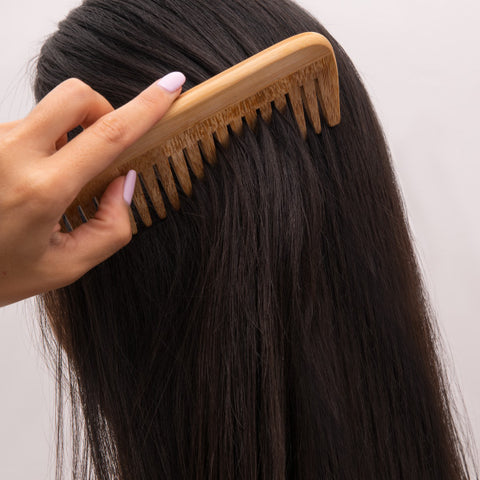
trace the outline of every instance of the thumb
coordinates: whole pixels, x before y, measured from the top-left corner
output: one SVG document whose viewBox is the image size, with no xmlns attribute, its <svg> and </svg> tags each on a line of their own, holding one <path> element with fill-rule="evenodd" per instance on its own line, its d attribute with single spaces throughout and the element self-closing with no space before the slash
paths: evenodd
<svg viewBox="0 0 480 480">
<path fill-rule="evenodd" d="M 70 273 L 72 278 L 67 280 L 69 283 L 74 281 L 129 243 L 132 237 L 132 231 L 130 223 L 129 209 L 135 186 L 137 176 L 135 170 L 130 170 L 126 176 L 120 176 L 110 183 L 102 196 L 97 210 L 93 218 L 68 233 L 53 233 L 64 238 L 58 241 L 52 239 L 52 243 L 57 244 L 54 248 L 57 262 L 59 256 L 67 258 L 73 269 Z"/>
</svg>

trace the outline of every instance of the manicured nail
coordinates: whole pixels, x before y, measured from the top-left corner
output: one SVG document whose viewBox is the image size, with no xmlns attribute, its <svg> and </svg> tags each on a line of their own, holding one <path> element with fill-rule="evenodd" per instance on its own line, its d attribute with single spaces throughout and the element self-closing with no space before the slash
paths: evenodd
<svg viewBox="0 0 480 480">
<path fill-rule="evenodd" d="M 176 71 L 170 73 L 166 75 L 157 82 L 157 86 L 158 85 L 166 90 L 171 93 L 172 93 L 179 89 L 185 82 L 186 78 L 184 74 L 180 72 Z"/>
<path fill-rule="evenodd" d="M 136 179 L 136 172 L 135 170 L 131 170 L 127 173 L 126 178 L 124 184 L 123 197 L 126 202 L 130 205 L 131 203 L 135 187 Z"/>
</svg>

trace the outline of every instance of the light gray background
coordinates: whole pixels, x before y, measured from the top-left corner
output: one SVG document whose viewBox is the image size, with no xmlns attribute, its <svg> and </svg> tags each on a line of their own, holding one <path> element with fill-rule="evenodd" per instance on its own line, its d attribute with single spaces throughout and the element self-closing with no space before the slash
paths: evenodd
<svg viewBox="0 0 480 480">
<path fill-rule="evenodd" d="M 450 372 L 458 381 L 478 444 L 480 440 L 479 312 L 480 308 L 480 214 L 480 158 L 478 153 L 480 98 L 480 65 L 478 51 L 480 40 L 478 29 L 479 7 L 476 1 L 459 0 L 453 4 L 444 0 L 386 2 L 379 0 L 324 2 L 317 0 L 304 0 L 299 3 L 314 13 L 343 46 L 356 65 L 372 98 L 386 132 L 415 237 L 417 251 L 446 347 L 445 356 Z M 0 479 L 50 479 L 54 477 L 53 383 L 40 354 L 31 300 L 0 308 Z M 2 3 L 0 10 L 0 123 L 24 117 L 34 106 L 25 65 L 37 53 L 44 37 L 55 29 L 57 24 L 79 0 L 18 0 Z"/>
</svg>

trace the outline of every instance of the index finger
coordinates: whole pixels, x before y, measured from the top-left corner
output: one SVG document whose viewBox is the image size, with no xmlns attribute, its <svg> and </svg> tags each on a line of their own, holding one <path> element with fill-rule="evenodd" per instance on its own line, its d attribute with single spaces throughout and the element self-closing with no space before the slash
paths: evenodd
<svg viewBox="0 0 480 480">
<path fill-rule="evenodd" d="M 172 72 L 149 86 L 136 97 L 121 107 L 103 116 L 51 156 L 49 160 L 57 171 L 68 172 L 68 178 L 62 177 L 63 185 L 72 192 L 78 193 L 85 184 L 108 167 L 119 154 L 143 135 L 158 122 L 181 92 L 181 88 L 185 81 L 185 76 L 180 72 Z"/>
</svg>

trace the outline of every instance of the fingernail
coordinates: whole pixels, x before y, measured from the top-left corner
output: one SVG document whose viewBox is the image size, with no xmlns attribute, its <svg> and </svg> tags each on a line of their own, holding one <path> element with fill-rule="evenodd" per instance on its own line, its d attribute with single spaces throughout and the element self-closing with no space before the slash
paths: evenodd
<svg viewBox="0 0 480 480">
<path fill-rule="evenodd" d="M 186 78 L 184 74 L 180 72 L 176 71 L 170 73 L 166 75 L 157 82 L 157 85 L 163 88 L 169 92 L 172 93 L 179 89 L 185 82 Z"/>
<path fill-rule="evenodd" d="M 130 205 L 132 200 L 133 195 L 136 181 L 136 172 L 135 170 L 131 170 L 127 173 L 126 178 L 124 183 L 123 196 L 124 200 Z"/>
</svg>

